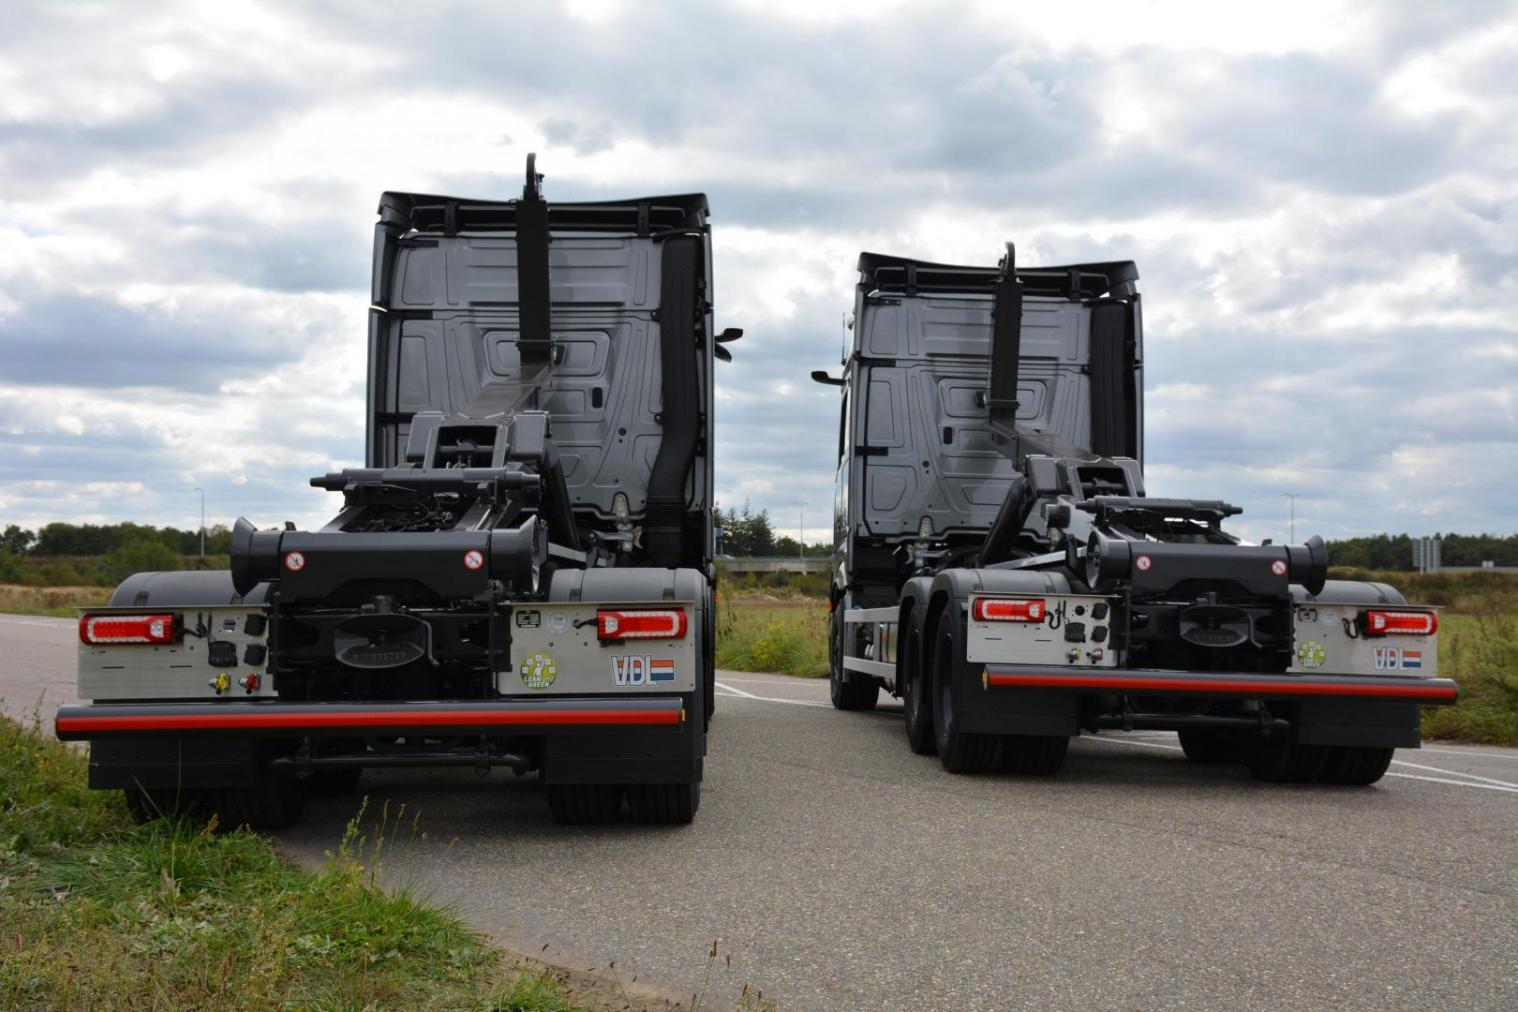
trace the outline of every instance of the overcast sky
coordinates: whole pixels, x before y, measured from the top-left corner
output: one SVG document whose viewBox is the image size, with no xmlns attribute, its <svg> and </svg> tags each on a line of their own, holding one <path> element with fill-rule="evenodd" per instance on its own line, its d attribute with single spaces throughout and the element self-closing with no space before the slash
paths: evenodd
<svg viewBox="0 0 1518 1012">
<path fill-rule="evenodd" d="M 719 9 L 711 4 L 349 5 L 314 13 L 296 5 L 8 4 L 0 46 L 0 524 L 131 520 L 194 527 L 203 486 L 210 522 L 322 522 L 337 502 L 305 486 L 310 474 L 362 463 L 367 278 L 376 198 L 385 188 L 503 199 L 519 195 L 524 153 L 536 149 L 550 200 L 705 190 L 713 210 L 718 325 L 745 328 L 732 365 L 719 368 L 717 485 L 722 504 L 761 507 L 793 530 L 803 501 L 809 538 L 827 536 L 837 392 L 806 380 L 810 369 L 834 367 L 860 249 L 985 264 L 1012 238 L 1022 264 L 1122 258 L 1138 261 L 1145 301 L 1148 486 L 1152 494 L 1230 499 L 1246 508 L 1238 528 L 1255 539 L 1286 534 L 1289 491 L 1297 493 L 1297 534 L 1518 530 L 1518 21 L 1512 5 L 1446 5 L 1228 4 L 861 5 L 767 0 Z"/>
</svg>

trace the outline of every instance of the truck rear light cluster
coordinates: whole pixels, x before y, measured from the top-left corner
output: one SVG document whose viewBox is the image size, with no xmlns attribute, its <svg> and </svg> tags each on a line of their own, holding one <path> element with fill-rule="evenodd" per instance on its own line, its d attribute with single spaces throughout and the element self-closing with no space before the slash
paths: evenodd
<svg viewBox="0 0 1518 1012">
<path fill-rule="evenodd" d="M 1364 613 L 1362 627 L 1363 635 L 1370 637 L 1378 637 L 1392 635 L 1426 636 L 1435 634 L 1438 627 L 1437 613 L 1426 611 L 1391 611 L 1371 610 Z"/>
<path fill-rule="evenodd" d="M 1047 615 L 1046 601 L 1042 599 L 1002 599 L 978 598 L 972 608 L 973 617 L 978 621 L 1001 622 L 1042 623 Z"/>
<path fill-rule="evenodd" d="M 604 642 L 646 639 L 683 639 L 687 635 L 688 621 L 683 609 L 661 609 L 657 610 L 597 610 L 597 638 Z"/>
<path fill-rule="evenodd" d="M 140 644 L 167 644 L 175 641 L 175 616 L 171 614 L 123 615 L 86 615 L 79 620 L 79 635 L 82 642 L 89 645 Z"/>
</svg>

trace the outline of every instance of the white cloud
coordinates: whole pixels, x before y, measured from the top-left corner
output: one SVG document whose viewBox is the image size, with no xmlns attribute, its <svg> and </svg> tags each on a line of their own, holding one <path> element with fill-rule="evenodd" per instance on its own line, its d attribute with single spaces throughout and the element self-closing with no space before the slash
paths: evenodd
<svg viewBox="0 0 1518 1012">
<path fill-rule="evenodd" d="M 1298 492 L 1298 532 L 1513 528 L 1511 460 L 1518 456 L 1518 183 L 1518 84 L 1510 55 L 1518 30 L 1512 11 L 1474 9 L 1462 18 L 1313 1 L 1263 9 L 1112 1 L 1067 17 L 990 2 L 929 11 L 913 5 L 795 3 L 679 6 L 581 0 L 567 8 L 413 10 L 400 33 L 387 9 L 239 2 L 145 9 L 128 19 L 89 5 L 19 7 L 0 42 L 0 492 L 6 522 L 123 518 L 184 525 L 198 519 L 198 483 L 214 519 L 321 520 L 332 503 L 304 485 L 309 474 L 355 462 L 362 451 L 365 310 L 372 209 L 385 188 L 513 197 L 524 151 L 537 148 L 553 199 L 706 189 L 713 201 L 718 324 L 748 330 L 719 374 L 717 487 L 722 502 L 820 518 L 831 504 L 838 393 L 806 382 L 809 370 L 835 367 L 860 249 L 953 262 L 992 262 L 1011 238 L 1023 263 L 1135 258 L 1145 281 L 1148 484 L 1153 491 L 1240 500 L 1251 537 L 1284 536 L 1285 491 Z M 635 28 L 641 39 L 688 39 L 670 59 L 626 43 Z"/>
</svg>

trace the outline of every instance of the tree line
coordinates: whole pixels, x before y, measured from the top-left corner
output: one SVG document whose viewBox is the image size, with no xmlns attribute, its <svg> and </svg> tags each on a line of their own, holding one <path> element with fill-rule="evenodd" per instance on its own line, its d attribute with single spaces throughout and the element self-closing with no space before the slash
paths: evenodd
<svg viewBox="0 0 1518 1012">
<path fill-rule="evenodd" d="M 769 557 L 794 558 L 803 554 L 803 548 L 794 537 L 776 533 L 767 509 L 762 509 L 756 514 L 746 502 L 740 510 L 729 507 L 725 512 L 719 507 L 713 509 L 714 526 L 720 531 L 718 550 L 721 555 L 739 557 Z M 825 557 L 831 554 L 831 545 L 818 543 L 804 546 L 805 557 Z"/>
<path fill-rule="evenodd" d="M 230 545 L 230 530 L 220 525 L 206 529 L 205 543 L 206 561 L 199 560 L 200 531 L 129 523 L 99 525 L 54 522 L 33 531 L 16 524 L 0 524 L 0 583 L 20 583 L 36 586 L 113 586 L 133 573 L 224 566 Z"/>
<path fill-rule="evenodd" d="M 1328 542 L 1329 561 L 1333 565 L 1368 569 L 1413 571 L 1413 537 L 1407 534 L 1395 535 L 1386 534 L 1332 541 Z M 1518 534 L 1505 536 L 1486 534 L 1471 535 L 1450 533 L 1439 535 L 1441 565 L 1445 567 L 1477 567 L 1489 561 L 1498 566 L 1518 566 Z"/>
<path fill-rule="evenodd" d="M 200 531 L 166 527 L 162 528 L 128 522 L 102 525 L 55 522 L 43 526 L 34 532 L 13 524 L 6 525 L 0 532 L 0 550 L 14 556 L 95 556 L 106 555 L 130 545 L 146 542 L 159 544 L 178 555 L 191 555 L 200 553 Z M 205 552 L 209 555 L 227 554 L 230 546 L 230 530 L 221 524 L 205 529 Z"/>
</svg>

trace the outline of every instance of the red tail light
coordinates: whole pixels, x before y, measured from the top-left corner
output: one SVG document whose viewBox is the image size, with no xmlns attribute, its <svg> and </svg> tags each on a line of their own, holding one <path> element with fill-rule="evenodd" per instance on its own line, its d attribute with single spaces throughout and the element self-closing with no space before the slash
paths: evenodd
<svg viewBox="0 0 1518 1012">
<path fill-rule="evenodd" d="M 79 635 L 82 642 L 91 645 L 134 644 L 167 644 L 175 641 L 175 616 L 171 614 L 125 615 L 86 615 L 79 620 Z"/>
<path fill-rule="evenodd" d="M 615 641 L 639 639 L 682 639 L 687 635 L 688 623 L 685 611 L 678 609 L 658 610 L 597 610 L 597 638 L 602 641 Z"/>
<path fill-rule="evenodd" d="M 1437 613 L 1425 611 L 1388 611 L 1372 610 L 1364 613 L 1362 631 L 1366 637 L 1378 637 L 1390 635 L 1428 636 L 1436 633 L 1438 626 Z"/>
<path fill-rule="evenodd" d="M 972 610 L 973 617 L 979 621 L 1035 623 L 1042 623 L 1047 615 L 1046 602 L 1042 599 L 1002 599 L 980 598 L 975 601 Z"/>
</svg>

